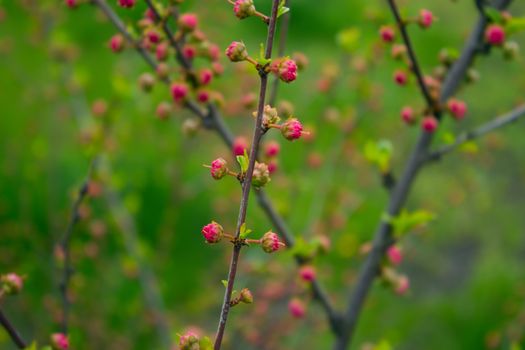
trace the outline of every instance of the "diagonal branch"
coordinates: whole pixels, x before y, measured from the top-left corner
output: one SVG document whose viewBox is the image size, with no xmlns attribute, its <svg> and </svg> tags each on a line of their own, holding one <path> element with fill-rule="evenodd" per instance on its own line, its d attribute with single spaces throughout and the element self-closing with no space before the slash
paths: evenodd
<svg viewBox="0 0 525 350">
<path fill-rule="evenodd" d="M 441 160 L 443 156 L 453 151 L 466 142 L 476 139 L 500 128 L 517 121 L 525 115 L 525 105 L 521 105 L 513 110 L 486 123 L 470 131 L 460 134 L 452 144 L 446 145 L 430 153 L 425 160 L 426 162 Z"/>
<path fill-rule="evenodd" d="M 344 332 L 336 341 L 335 350 L 345 350 L 352 339 L 363 306 L 372 284 L 379 272 L 381 261 L 387 248 L 393 243 L 392 228 L 389 222 L 382 220 L 376 229 L 372 249 L 368 256 L 359 273 L 355 289 L 350 298 L 344 321 Z M 416 144 L 405 166 L 402 176 L 393 189 L 387 209 L 387 214 L 392 217 L 397 216 L 404 205 L 419 171 L 424 163 L 424 159 L 433 140 L 433 134 L 422 131 Z M 478 47 L 482 43 L 484 30 L 487 24 L 486 16 L 480 16 L 474 31 L 465 46 L 459 59 L 454 63 L 445 80 L 439 101 L 444 102 L 454 94 L 478 51 Z M 394 0 L 388 0 L 389 4 L 400 27 L 403 28 L 404 24 L 400 17 Z M 502 9 L 509 5 L 510 0 L 496 0 L 495 8 Z M 425 94 L 424 84 L 420 86 L 427 102 L 433 102 L 432 99 L 428 99 Z M 413 67 L 418 67 L 414 56 L 410 55 Z M 405 29 L 400 30 L 406 34 Z M 405 40 L 409 37 L 402 36 Z M 429 107 L 434 108 L 431 103 Z"/>
<path fill-rule="evenodd" d="M 4 311 L 0 310 L 0 323 L 9 335 L 13 341 L 19 349 L 25 349 L 27 346 L 26 342 L 25 342 L 17 331 L 3 312 Z"/>
</svg>

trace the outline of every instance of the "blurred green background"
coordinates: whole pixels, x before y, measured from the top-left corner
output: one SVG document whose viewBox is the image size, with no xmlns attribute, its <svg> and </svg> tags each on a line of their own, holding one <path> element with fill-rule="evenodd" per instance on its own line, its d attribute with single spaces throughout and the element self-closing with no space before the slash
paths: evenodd
<svg viewBox="0 0 525 350">
<path fill-rule="evenodd" d="M 163 349 L 163 332 L 159 332 L 157 312 L 163 314 L 172 340 L 189 327 L 198 327 L 206 335 L 214 336 L 230 254 L 229 244 L 206 246 L 200 234 L 201 227 L 213 219 L 233 231 L 237 215 L 240 192 L 234 180 L 213 181 L 202 166 L 220 155 L 234 162 L 216 134 L 203 130 L 191 138 L 182 131 L 182 122 L 192 116 L 178 109 L 169 120 L 161 121 L 154 114 L 157 104 L 170 98 L 166 87 L 158 83 L 149 95 L 138 89 L 137 78 L 149 69 L 132 49 L 116 56 L 106 46 L 115 29 L 91 4 L 70 11 L 60 1 L 0 0 L 0 231 L 0 273 L 15 272 L 28 276 L 22 295 L 4 301 L 2 307 L 26 338 L 45 343 L 49 334 L 58 330 L 60 315 L 60 265 L 55 246 L 66 227 L 75 193 L 85 178 L 92 158 L 99 154 L 102 194 L 89 199 L 82 209 L 83 219 L 74 231 L 72 254 L 76 272 L 72 280 L 71 337 L 74 349 Z M 272 134 L 282 145 L 279 168 L 266 190 L 296 236 L 308 241 L 320 235 L 330 237 L 332 250 L 314 261 L 321 281 L 326 285 L 338 308 L 345 308 L 355 274 L 363 259 L 359 252 L 360 245 L 370 240 L 388 199 L 376 169 L 362 156 L 365 143 L 388 138 L 394 146 L 393 171 L 399 173 L 419 130 L 402 125 L 397 112 L 407 103 L 421 109 L 423 103 L 415 84 L 400 89 L 391 80 L 392 71 L 401 64 L 393 61 L 378 40 L 378 27 L 392 21 L 385 0 L 323 1 L 292 0 L 287 54 L 301 50 L 311 61 L 296 83 L 279 87 L 279 99 L 294 103 L 297 116 L 316 134 L 314 140 L 289 143 Z M 399 270 L 410 277 L 411 292 L 402 298 L 377 282 L 365 307 L 352 348 L 384 342 L 396 349 L 506 349 L 524 343 L 525 309 L 525 142 L 523 122 L 499 131 L 423 170 L 414 188 L 407 208 L 429 210 L 438 216 L 434 222 L 402 240 L 406 258 Z M 249 287 L 255 293 L 255 305 L 234 307 L 227 330 L 226 349 L 329 349 L 333 340 L 319 306 L 309 301 L 306 319 L 295 320 L 287 312 L 288 299 L 298 295 L 308 300 L 289 251 L 269 256 L 254 248 L 244 249 L 237 287 Z M 475 61 L 481 80 L 462 89 L 458 96 L 469 104 L 469 116 L 459 124 L 448 118 L 436 141 L 441 144 L 448 134 L 467 130 L 524 101 L 525 65 L 522 58 L 506 62 L 498 50 Z M 472 1 L 399 1 L 405 14 L 413 17 L 421 7 L 430 8 L 439 19 L 430 30 L 409 29 L 424 70 L 430 72 L 437 64 L 441 47 L 460 48 L 478 16 Z M 226 0 L 185 1 L 181 9 L 199 13 L 201 27 L 223 49 L 233 40 L 243 40 L 254 54 L 265 37 L 264 26 L 256 19 L 236 20 Z M 251 111 L 238 106 L 243 94 L 257 91 L 256 73 L 222 60 L 227 72 L 212 85 L 227 100 L 222 112 L 235 133 L 251 138 Z M 258 234 L 272 228 L 253 199 L 249 207 L 248 224 Z M 103 121 L 92 116 L 91 104 L 101 98 L 107 101 L 110 110 Z M 146 6 L 141 2 L 132 10 L 116 9 L 129 25 L 141 16 Z M 337 43 L 342 31 L 352 30 L 359 39 L 346 51 Z M 325 94 L 318 91 L 318 80 L 334 76 L 337 84 Z M 5 332 L 0 330 L 0 349 L 14 349 Z M 520 0 L 509 10 L 516 16 L 525 15 L 525 6 Z M 262 12 L 268 12 L 270 1 L 257 1 Z M 357 119 L 357 126 L 349 134 L 344 126 Z M 523 45 L 524 34 L 512 38 Z"/>
</svg>

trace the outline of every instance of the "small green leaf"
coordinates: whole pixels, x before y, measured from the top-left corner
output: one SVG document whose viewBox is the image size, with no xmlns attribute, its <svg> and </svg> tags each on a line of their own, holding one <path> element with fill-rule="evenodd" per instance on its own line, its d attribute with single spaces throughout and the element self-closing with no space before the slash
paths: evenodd
<svg viewBox="0 0 525 350">
<path fill-rule="evenodd" d="M 290 10 L 289 8 L 284 5 L 286 5 L 286 1 L 285 0 L 281 0 L 281 3 L 280 1 L 277 14 L 277 18 L 278 18 L 285 14 L 289 12 Z"/>
<path fill-rule="evenodd" d="M 391 350 L 392 348 L 392 347 L 388 341 L 384 340 L 381 341 L 381 342 L 377 344 L 374 348 L 374 350 Z"/>
<path fill-rule="evenodd" d="M 248 170 L 249 162 L 249 158 L 247 153 L 245 149 L 244 155 L 240 155 L 236 157 L 238 164 L 239 162 L 240 168 L 242 173 L 244 173 Z"/>
<path fill-rule="evenodd" d="M 514 34 L 520 32 L 525 31 L 525 17 L 515 17 L 517 18 L 513 18 L 509 19 L 506 25 L 506 30 L 507 34 Z"/>
<path fill-rule="evenodd" d="M 501 12 L 494 8 L 490 7 L 486 7 L 484 10 L 484 11 L 487 16 L 491 21 L 497 23 L 501 23 L 503 20 L 503 16 L 502 18 Z"/>
<path fill-rule="evenodd" d="M 392 143 L 388 140 L 381 140 L 377 142 L 371 140 L 365 144 L 364 154 L 366 159 L 377 166 L 382 173 L 387 173 L 390 167 L 390 162 L 393 152 L 393 148 Z"/>
<path fill-rule="evenodd" d="M 351 52 L 358 48 L 359 44 L 360 44 L 359 40 L 361 37 L 361 32 L 358 28 L 352 27 L 353 28 L 348 28 L 341 31 L 337 34 L 336 40 L 338 45 L 347 52 Z"/>
<path fill-rule="evenodd" d="M 252 231 L 251 229 L 247 229 L 246 227 L 246 223 L 244 223 L 241 225 L 240 232 L 240 238 L 245 239 Z"/>
<path fill-rule="evenodd" d="M 418 210 L 411 213 L 404 209 L 398 216 L 391 219 L 391 223 L 394 229 L 395 236 L 399 237 L 418 227 L 425 226 L 429 222 L 435 219 L 435 214 L 428 211 L 422 210 Z"/>
<path fill-rule="evenodd" d="M 33 341 L 30 346 L 29 346 L 24 349 L 29 350 L 37 350 L 38 348 L 37 349 L 37 345 L 36 341 Z"/>
<path fill-rule="evenodd" d="M 225 288 L 227 288 L 228 282 L 228 280 L 223 280 L 221 281 Z"/>
</svg>

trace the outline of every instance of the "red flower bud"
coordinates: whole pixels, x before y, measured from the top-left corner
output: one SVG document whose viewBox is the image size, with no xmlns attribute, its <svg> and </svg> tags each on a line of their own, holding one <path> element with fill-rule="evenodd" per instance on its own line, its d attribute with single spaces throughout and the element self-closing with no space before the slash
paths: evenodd
<svg viewBox="0 0 525 350">
<path fill-rule="evenodd" d="M 196 350 L 200 349 L 198 336 L 194 333 L 192 332 L 188 332 L 185 334 L 180 336 L 179 342 L 179 346 L 180 350 Z"/>
<path fill-rule="evenodd" d="M 438 121 L 435 117 L 431 116 L 427 116 L 423 118 L 422 123 L 421 125 L 424 131 L 431 133 L 435 131 L 437 129 L 438 125 Z"/>
<path fill-rule="evenodd" d="M 213 75 L 213 71 L 209 69 L 205 68 L 206 69 L 202 69 L 199 73 L 199 83 L 202 85 L 207 85 L 212 81 Z"/>
<path fill-rule="evenodd" d="M 219 224 L 213 221 L 211 223 L 203 227 L 201 232 L 205 239 L 207 243 L 212 244 L 217 243 L 222 239 L 224 232 L 223 227 Z"/>
<path fill-rule="evenodd" d="M 69 349 L 69 340 L 67 336 L 65 334 L 61 333 L 55 333 L 51 335 L 51 345 L 53 349 L 54 350 L 65 350 Z"/>
<path fill-rule="evenodd" d="M 270 69 L 273 73 L 277 75 L 281 81 L 288 83 L 292 82 L 292 81 L 296 80 L 298 67 L 294 60 L 287 58 L 283 58 L 275 61 L 271 64 Z"/>
<path fill-rule="evenodd" d="M 405 72 L 401 70 L 396 70 L 394 73 L 394 80 L 398 85 L 402 86 L 406 85 L 408 78 L 406 72 Z"/>
<path fill-rule="evenodd" d="M 492 24 L 487 27 L 487 28 L 485 32 L 485 38 L 488 43 L 492 45 L 499 46 L 503 44 L 505 40 L 506 36 L 504 29 L 501 25 L 496 24 Z"/>
<path fill-rule="evenodd" d="M 395 245 L 393 245 L 388 248 L 387 252 L 387 256 L 391 264 L 395 265 L 399 265 L 402 261 L 403 259 L 403 255 L 401 250 L 399 246 Z"/>
<path fill-rule="evenodd" d="M 277 251 L 281 248 L 285 246 L 279 239 L 279 237 L 276 233 L 269 231 L 263 235 L 263 236 L 261 240 L 261 246 L 263 250 L 267 253 L 272 253 Z"/>
<path fill-rule="evenodd" d="M 280 146 L 278 142 L 274 141 L 271 141 L 265 145 L 265 155 L 268 157 L 274 157 L 278 155 L 280 151 Z"/>
<path fill-rule="evenodd" d="M 175 102 L 181 102 L 185 100 L 188 94 L 188 88 L 186 84 L 182 83 L 173 83 L 171 86 L 171 90 L 172 96 Z"/>
<path fill-rule="evenodd" d="M 227 175 L 228 170 L 227 166 L 227 162 L 222 158 L 216 158 L 211 164 L 210 172 L 212 177 L 217 180 L 221 179 L 225 176 Z"/>
<path fill-rule="evenodd" d="M 162 43 L 158 45 L 156 49 L 156 57 L 158 61 L 165 61 L 168 57 L 169 48 L 167 44 L 166 43 Z"/>
<path fill-rule="evenodd" d="M 430 11 L 425 9 L 421 9 L 419 14 L 418 23 L 422 28 L 428 28 L 432 25 L 434 18 L 433 13 Z"/>
<path fill-rule="evenodd" d="M 291 299 L 288 305 L 289 312 L 290 312 L 293 317 L 298 318 L 302 318 L 305 316 L 306 310 L 304 303 L 300 300 L 296 298 L 292 299 Z"/>
<path fill-rule="evenodd" d="M 460 120 L 464 118 L 466 113 L 467 113 L 467 107 L 466 103 L 460 100 L 456 99 L 453 98 L 453 99 L 448 100 L 447 107 L 449 111 L 456 120 Z"/>
<path fill-rule="evenodd" d="M 109 42 L 109 46 L 111 50 L 115 53 L 121 52 L 123 50 L 124 46 L 124 39 L 122 35 L 120 34 L 114 34 L 116 35 L 112 36 Z"/>
<path fill-rule="evenodd" d="M 65 4 L 70 8 L 74 8 L 78 5 L 77 0 L 65 0 Z"/>
<path fill-rule="evenodd" d="M 120 6 L 126 8 L 130 8 L 134 6 L 135 4 L 135 0 L 118 0 L 119 7 Z"/>
<path fill-rule="evenodd" d="M 284 137 L 288 140 L 292 141 L 301 137 L 303 132 L 303 127 L 301 123 L 298 119 L 294 118 L 289 118 L 281 127 L 281 132 Z"/>
<path fill-rule="evenodd" d="M 10 274 L 2 275 L 0 278 L 0 286 L 1 288 L 6 294 L 11 295 L 17 294 L 22 290 L 23 286 L 23 278 L 20 276 L 14 273 L 8 273 Z"/>
<path fill-rule="evenodd" d="M 234 140 L 233 149 L 233 154 L 236 156 L 240 156 L 244 155 L 245 149 L 247 152 L 248 148 L 248 141 L 243 137 L 239 137 Z"/>
<path fill-rule="evenodd" d="M 408 124 L 412 124 L 415 122 L 415 118 L 413 110 L 410 106 L 405 106 L 401 111 L 401 117 L 404 122 Z"/>
<path fill-rule="evenodd" d="M 313 281 L 316 277 L 316 273 L 315 269 L 311 266 L 305 265 L 306 266 L 302 266 L 299 271 L 299 274 L 302 280 L 309 282 Z"/>
<path fill-rule="evenodd" d="M 226 56 L 233 62 L 238 62 L 246 60 L 248 56 L 247 49 L 246 51 L 246 46 L 241 42 L 232 42 L 228 47 L 226 50 Z"/>
<path fill-rule="evenodd" d="M 233 9 L 235 14 L 239 19 L 243 19 L 253 15 L 256 13 L 256 9 L 254 5 L 253 0 L 236 0 Z"/>
<path fill-rule="evenodd" d="M 385 43 L 390 43 L 394 41 L 395 37 L 395 31 L 392 27 L 388 26 L 382 26 L 379 31 L 381 38 Z"/>
<path fill-rule="evenodd" d="M 192 13 L 187 13 L 181 15 L 178 20 L 178 24 L 180 29 L 184 32 L 190 32 L 194 30 L 195 30 L 198 25 L 198 19 L 196 15 Z"/>
</svg>

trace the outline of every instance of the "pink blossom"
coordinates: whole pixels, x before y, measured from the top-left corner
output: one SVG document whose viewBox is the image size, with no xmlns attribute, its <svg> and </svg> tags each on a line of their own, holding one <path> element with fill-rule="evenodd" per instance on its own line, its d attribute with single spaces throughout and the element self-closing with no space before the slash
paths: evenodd
<svg viewBox="0 0 525 350">
<path fill-rule="evenodd" d="M 467 107 L 466 103 L 460 100 L 456 99 L 450 99 L 447 104 L 447 106 L 450 112 L 455 119 L 460 120 L 464 118 L 466 113 L 467 113 Z"/>
<path fill-rule="evenodd" d="M 243 137 L 239 137 L 234 140 L 233 149 L 233 154 L 236 156 L 240 156 L 244 155 L 245 149 L 247 152 L 248 146 L 248 141 Z"/>
<path fill-rule="evenodd" d="M 503 44 L 505 40 L 506 36 L 505 32 L 503 27 L 497 24 L 493 24 L 489 26 L 488 26 L 485 32 L 485 38 L 488 43 L 492 45 L 498 46 Z"/>
<path fill-rule="evenodd" d="M 406 72 L 405 72 L 401 70 L 396 70 L 394 73 L 394 80 L 397 84 L 401 86 L 406 85 L 408 78 Z"/>
<path fill-rule="evenodd" d="M 180 16 L 178 21 L 179 27 L 182 31 L 189 32 L 195 30 L 198 25 L 198 19 L 196 14 L 190 13 L 185 13 L 187 14 L 183 14 Z"/>
<path fill-rule="evenodd" d="M 299 271 L 299 274 L 302 280 L 309 282 L 313 281 L 316 277 L 316 272 L 313 266 L 305 265 L 301 267 Z"/>
<path fill-rule="evenodd" d="M 111 50 L 115 53 L 121 52 L 124 46 L 124 39 L 122 35 L 120 34 L 114 34 L 116 35 L 112 36 L 109 42 L 109 46 Z"/>
<path fill-rule="evenodd" d="M 184 100 L 187 96 L 188 92 L 188 88 L 186 84 L 182 83 L 173 83 L 171 86 L 171 90 L 172 96 L 175 102 L 180 102 Z"/>
<path fill-rule="evenodd" d="M 156 49 L 156 57 L 158 61 L 164 61 L 167 59 L 168 55 L 168 45 L 164 43 L 162 43 L 158 45 Z"/>
<path fill-rule="evenodd" d="M 17 294 L 22 290 L 23 286 L 23 278 L 15 273 L 9 273 L 0 277 L 0 287 L 4 290 L 6 294 Z"/>
<path fill-rule="evenodd" d="M 408 290 L 410 286 L 410 282 L 408 278 L 409 277 L 402 275 L 404 276 L 400 276 L 398 280 L 397 280 L 395 292 L 400 295 L 405 295 Z"/>
<path fill-rule="evenodd" d="M 119 7 L 120 6 L 126 8 L 130 8 L 134 6 L 135 4 L 135 0 L 118 0 Z"/>
<path fill-rule="evenodd" d="M 388 26 L 382 26 L 379 31 L 381 38 L 384 42 L 389 43 L 393 42 L 395 38 L 395 31 L 392 27 Z"/>
<path fill-rule="evenodd" d="M 402 262 L 403 258 L 403 255 L 401 250 L 398 245 L 393 245 L 388 248 L 387 253 L 388 258 L 390 262 L 394 265 L 398 265 Z"/>
<path fill-rule="evenodd" d="M 234 62 L 245 61 L 248 56 L 247 49 L 246 51 L 246 46 L 241 42 L 235 42 L 235 41 L 230 44 L 226 50 L 226 55 L 230 60 L 230 61 Z"/>
<path fill-rule="evenodd" d="M 197 92 L 197 100 L 202 103 L 206 103 L 209 101 L 210 97 L 210 93 L 206 90 L 201 90 Z"/>
<path fill-rule="evenodd" d="M 306 310 L 304 303 L 300 300 L 296 298 L 292 299 L 291 299 L 288 305 L 289 312 L 290 312 L 293 317 L 298 318 L 302 318 L 305 316 Z"/>
<path fill-rule="evenodd" d="M 217 243 L 222 239 L 224 232 L 223 227 L 219 224 L 213 221 L 211 223 L 203 227 L 201 232 L 205 239 L 207 243 L 208 243 L 212 244 Z"/>
<path fill-rule="evenodd" d="M 438 125 L 438 121 L 435 117 L 431 116 L 427 116 L 423 118 L 422 123 L 421 125 L 424 131 L 431 133 L 435 131 L 437 129 Z"/>
<path fill-rule="evenodd" d="M 207 85 L 212 81 L 213 75 L 213 71 L 207 68 L 203 69 L 199 72 L 199 81 L 201 85 Z"/>
<path fill-rule="evenodd" d="M 281 132 L 284 137 L 288 140 L 292 141 L 298 139 L 302 136 L 303 132 L 303 127 L 301 123 L 298 119 L 294 118 L 289 118 L 281 127 Z"/>
<path fill-rule="evenodd" d="M 431 11 L 424 9 L 422 9 L 419 14 L 419 18 L 418 21 L 419 25 L 423 28 L 428 28 L 432 25 L 434 18 L 433 14 Z"/>
<path fill-rule="evenodd" d="M 56 350 L 65 350 L 69 349 L 69 340 L 67 336 L 65 334 L 61 333 L 55 333 L 51 335 L 51 344 L 53 349 Z"/>
<path fill-rule="evenodd" d="M 186 44 L 182 49 L 182 53 L 185 58 L 189 60 L 195 59 L 197 52 L 196 48 L 192 45 Z"/>
<path fill-rule="evenodd" d="M 223 158 L 217 158 L 211 163 L 211 167 L 210 171 L 211 175 L 214 179 L 218 180 L 224 177 L 227 173 L 228 172 L 227 163 Z"/>
<path fill-rule="evenodd" d="M 404 122 L 408 124 L 412 124 L 415 121 L 413 109 L 409 106 L 406 106 L 402 108 L 401 113 L 401 117 Z"/>
<path fill-rule="evenodd" d="M 279 237 L 276 233 L 269 231 L 263 235 L 263 236 L 261 240 L 261 246 L 263 250 L 267 253 L 272 253 L 277 251 L 281 248 L 285 246 L 285 244 L 280 241 Z"/>
<path fill-rule="evenodd" d="M 274 157 L 278 155 L 280 151 L 280 146 L 278 142 L 274 141 L 270 141 L 270 142 L 266 144 L 265 149 L 265 155 L 268 157 Z"/>
</svg>

